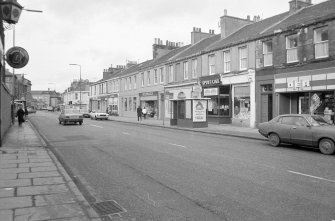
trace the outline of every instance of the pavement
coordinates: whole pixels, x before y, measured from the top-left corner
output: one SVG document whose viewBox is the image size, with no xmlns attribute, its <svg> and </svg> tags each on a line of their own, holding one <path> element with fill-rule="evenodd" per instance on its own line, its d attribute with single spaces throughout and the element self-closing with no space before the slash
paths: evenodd
<svg viewBox="0 0 335 221">
<path fill-rule="evenodd" d="M 75 221 L 84 221 L 89 220 L 96 221 L 100 221 L 99 215 L 95 212 L 80 192 L 75 184 L 66 171 L 32 125 L 28 120 L 19 127 L 17 122 L 11 126 L 4 139 L 2 147 L 0 147 L 0 221 L 36 221 L 40 220 Z M 186 128 L 170 125 L 169 120 L 160 120 L 149 118 L 137 122 L 137 118 L 131 117 L 110 116 L 108 120 L 140 125 L 195 132 L 262 140 L 266 140 L 258 132 L 256 128 L 248 128 L 229 125 L 218 125 L 210 124 L 205 128 Z"/>
<path fill-rule="evenodd" d="M 97 221 L 101 220 L 97 214 L 85 199 L 63 167 L 52 152 L 47 148 L 45 143 L 39 136 L 29 121 L 22 124 L 22 128 L 18 126 L 17 122 L 11 126 L 4 139 L 2 147 L 0 147 L 0 221 L 38 221 L 42 220 L 73 221 L 86 221 L 88 220 Z"/>
</svg>

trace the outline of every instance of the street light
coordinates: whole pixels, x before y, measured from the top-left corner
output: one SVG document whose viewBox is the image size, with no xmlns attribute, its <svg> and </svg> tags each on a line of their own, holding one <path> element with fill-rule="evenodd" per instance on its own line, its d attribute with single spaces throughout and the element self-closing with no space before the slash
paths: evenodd
<svg viewBox="0 0 335 221">
<path fill-rule="evenodd" d="M 79 64 L 70 64 L 68 65 L 75 66 L 79 66 L 80 74 L 79 86 L 80 90 L 80 104 L 79 102 L 80 106 L 80 110 L 81 108 L 81 65 Z"/>
</svg>

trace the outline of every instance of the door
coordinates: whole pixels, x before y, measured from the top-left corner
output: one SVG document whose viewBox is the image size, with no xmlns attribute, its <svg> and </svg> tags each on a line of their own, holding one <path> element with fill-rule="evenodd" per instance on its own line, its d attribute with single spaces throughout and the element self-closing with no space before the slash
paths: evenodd
<svg viewBox="0 0 335 221">
<path fill-rule="evenodd" d="M 265 122 L 270 121 L 273 117 L 273 108 L 272 110 L 273 103 L 272 98 L 272 94 L 264 94 L 262 95 L 261 96 L 261 122 Z"/>
<path fill-rule="evenodd" d="M 284 116 L 279 119 L 278 124 L 275 125 L 275 131 L 279 136 L 282 142 L 291 142 L 291 136 L 290 132 L 293 125 L 293 117 L 289 116 Z"/>
<path fill-rule="evenodd" d="M 313 142 L 313 137 L 312 128 L 305 118 L 304 117 L 296 116 L 298 117 L 294 117 L 293 121 L 294 125 L 292 127 L 290 132 L 291 134 L 291 142 L 296 144 L 303 145 L 312 146 Z"/>
<path fill-rule="evenodd" d="M 301 114 L 308 114 L 310 113 L 309 108 L 309 97 L 305 97 L 306 96 L 302 97 L 299 97 L 299 106 L 298 113 Z"/>
</svg>

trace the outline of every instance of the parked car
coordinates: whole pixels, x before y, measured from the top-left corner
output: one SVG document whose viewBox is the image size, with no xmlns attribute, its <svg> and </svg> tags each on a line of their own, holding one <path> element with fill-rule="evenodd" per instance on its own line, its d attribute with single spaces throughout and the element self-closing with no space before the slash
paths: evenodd
<svg viewBox="0 0 335 221">
<path fill-rule="evenodd" d="M 323 117 L 318 115 L 296 114 L 288 114 L 286 115 L 281 115 L 274 118 L 271 121 L 259 124 L 258 129 L 259 129 L 259 133 L 268 138 L 270 145 L 277 146 L 281 143 L 285 143 L 294 144 L 316 148 L 319 148 L 320 152 L 324 154 L 335 154 L 335 126 L 330 124 L 325 121 Z"/>
<path fill-rule="evenodd" d="M 49 111 L 54 111 L 54 108 L 51 106 L 50 106 L 46 109 Z"/>
<path fill-rule="evenodd" d="M 79 123 L 81 126 L 83 122 L 83 115 L 78 111 L 80 110 L 72 109 L 63 109 L 60 114 L 59 117 L 59 124 L 63 124 L 64 125 L 70 123 L 75 123 L 73 124 Z"/>
<path fill-rule="evenodd" d="M 102 120 L 105 119 L 103 120 L 108 120 L 109 114 L 101 112 L 99 112 L 91 111 L 90 113 L 90 117 L 93 121 L 93 119 L 98 120 L 98 119 Z"/>
<path fill-rule="evenodd" d="M 36 113 L 36 110 L 30 107 L 28 107 L 27 110 L 28 110 L 28 114 L 35 113 Z"/>
</svg>

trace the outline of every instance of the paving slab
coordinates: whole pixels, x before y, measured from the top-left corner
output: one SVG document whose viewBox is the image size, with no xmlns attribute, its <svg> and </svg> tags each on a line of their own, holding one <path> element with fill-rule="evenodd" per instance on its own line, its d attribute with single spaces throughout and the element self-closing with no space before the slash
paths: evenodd
<svg viewBox="0 0 335 221">
<path fill-rule="evenodd" d="M 33 163 L 37 162 L 35 163 L 40 162 L 51 162 L 53 161 L 49 158 L 36 158 L 38 159 L 34 158 L 29 158 L 29 162 L 32 163 Z"/>
<path fill-rule="evenodd" d="M 19 164 L 19 168 L 30 167 L 45 167 L 54 166 L 53 162 L 41 162 L 37 163 L 38 162 L 34 163 L 21 163 Z"/>
<path fill-rule="evenodd" d="M 85 215 L 81 208 L 76 204 L 65 204 L 63 205 L 46 206 L 40 207 L 33 207 L 29 208 L 17 209 L 15 211 L 15 221 L 28 221 L 26 220 L 32 221 L 51 220 L 56 219 L 69 218 L 80 217 L 84 217 Z"/>
<path fill-rule="evenodd" d="M 60 184 L 65 183 L 65 180 L 61 177 L 48 177 L 46 178 L 34 178 L 33 181 L 33 185 L 45 185 Z"/>
<path fill-rule="evenodd" d="M 29 168 L 8 168 L 4 169 L 0 169 L 0 178 L 2 174 L 9 174 L 22 173 L 29 172 Z"/>
<path fill-rule="evenodd" d="M 32 199 L 33 198 L 29 196 L 26 196 L 22 197 L 16 197 L 0 198 L 0 210 L 5 210 L 18 208 L 27 207 L 31 207 L 33 204 Z"/>
<path fill-rule="evenodd" d="M 66 192 L 70 192 L 65 184 L 58 184 L 56 185 L 48 185 L 38 186 L 22 187 L 18 187 L 17 190 L 17 196 L 38 195 L 43 194 L 52 194 Z"/>
<path fill-rule="evenodd" d="M 9 173 L 1 174 L 0 172 L 0 176 L 2 180 L 11 179 L 16 179 L 18 176 L 18 174 L 7 174 Z"/>
<path fill-rule="evenodd" d="M 0 188 L 0 198 L 5 197 L 13 197 L 14 195 L 14 193 L 15 189 L 13 188 Z"/>
<path fill-rule="evenodd" d="M 0 164 L 13 164 L 24 163 L 28 163 L 28 158 L 26 159 L 18 159 L 14 158 L 16 159 L 10 159 L 4 160 L 0 159 Z"/>
<path fill-rule="evenodd" d="M 18 164 L 12 163 L 5 164 L 1 163 L 0 164 L 0 169 L 13 168 L 17 168 L 18 166 Z"/>
<path fill-rule="evenodd" d="M 60 176 L 60 173 L 56 171 L 47 171 L 43 172 L 38 172 L 26 173 L 22 173 L 18 174 L 18 178 L 34 178 L 49 177 L 53 177 Z"/>
<path fill-rule="evenodd" d="M 57 171 L 57 167 L 56 167 L 52 165 L 53 166 L 43 167 L 35 167 L 31 168 L 31 172 L 40 172 L 53 171 Z"/>
<path fill-rule="evenodd" d="M 32 184 L 31 179 L 20 179 L 4 180 L 0 179 L 0 188 L 12 187 L 25 186 L 31 186 Z"/>
<path fill-rule="evenodd" d="M 74 196 L 67 193 L 59 193 L 57 194 L 43 195 L 39 195 L 35 197 L 35 205 L 37 206 L 58 205 L 71 203 L 75 203 L 76 201 L 75 197 Z"/>
<path fill-rule="evenodd" d="M 0 221 L 13 221 L 13 211 L 11 210 L 0 210 Z"/>
</svg>

